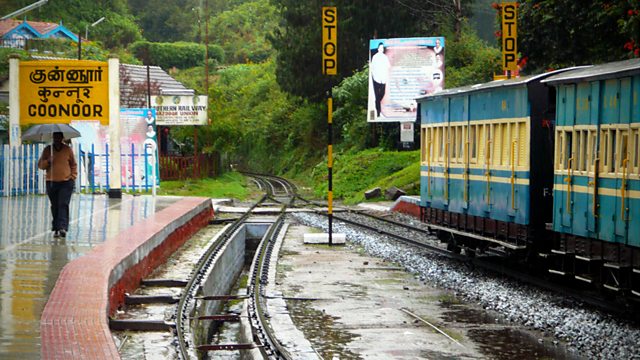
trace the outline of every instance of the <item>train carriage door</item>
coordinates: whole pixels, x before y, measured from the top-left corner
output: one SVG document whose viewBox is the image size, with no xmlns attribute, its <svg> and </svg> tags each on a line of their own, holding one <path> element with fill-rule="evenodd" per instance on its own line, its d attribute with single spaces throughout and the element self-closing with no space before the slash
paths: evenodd
<svg viewBox="0 0 640 360">
<path fill-rule="evenodd" d="M 464 97 L 463 114 L 463 118 L 466 122 L 464 134 L 463 167 L 463 207 L 466 211 L 469 207 L 469 180 L 470 164 L 472 156 L 475 157 L 475 131 L 472 131 L 469 112 L 469 97 Z"/>
<path fill-rule="evenodd" d="M 628 236 L 630 208 L 630 200 L 632 192 L 630 192 L 630 172 L 631 162 L 630 139 L 631 129 L 630 124 L 631 82 L 629 78 L 624 78 L 619 80 L 616 85 L 616 101 L 614 101 L 615 109 L 612 109 L 613 115 L 618 114 L 616 118 L 620 124 L 617 131 L 618 135 L 617 154 L 616 158 L 617 164 L 616 174 L 617 182 L 617 207 L 618 214 L 616 217 L 615 232 L 618 237 L 617 241 L 624 243 L 628 243 Z"/>
<path fill-rule="evenodd" d="M 450 103 L 451 99 L 447 98 L 445 102 L 444 114 L 445 124 L 445 139 L 444 178 L 444 201 L 447 208 L 448 208 L 450 196 L 450 170 L 451 164 L 452 142 L 452 131 L 450 113 Z"/>
<path fill-rule="evenodd" d="M 586 208 L 587 214 L 587 230 L 591 237 L 597 237 L 599 230 L 600 198 L 599 194 L 601 165 L 603 161 L 600 150 L 607 140 L 601 138 L 602 131 L 600 127 L 601 123 L 601 119 L 599 115 L 600 109 L 600 93 L 599 82 L 595 81 L 588 85 L 590 91 L 586 98 L 585 107 L 584 111 L 588 111 L 589 127 L 587 145 L 588 168 L 587 173 L 587 204 Z"/>
<path fill-rule="evenodd" d="M 561 189 L 554 200 L 557 211 L 556 215 L 560 218 L 561 224 L 565 231 L 572 231 L 574 208 L 573 195 L 575 188 L 574 168 L 575 170 L 574 145 L 575 109 L 576 98 L 575 97 L 575 85 L 568 85 L 560 87 L 557 94 L 558 98 L 558 115 L 556 131 L 556 157 L 555 161 L 556 167 L 555 171 L 556 177 L 555 183 Z"/>
</svg>

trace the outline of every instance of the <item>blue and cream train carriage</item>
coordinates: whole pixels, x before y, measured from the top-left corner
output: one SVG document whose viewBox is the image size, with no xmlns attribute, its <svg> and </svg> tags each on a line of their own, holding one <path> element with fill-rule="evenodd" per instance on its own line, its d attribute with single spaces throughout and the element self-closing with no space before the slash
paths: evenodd
<svg viewBox="0 0 640 360">
<path fill-rule="evenodd" d="M 586 282 L 597 282 L 614 291 L 629 290 L 639 296 L 640 272 L 640 58 L 568 71 L 547 78 L 542 82 L 557 87 L 557 120 L 555 130 L 553 229 L 557 238 L 549 255 L 553 261 L 552 272 L 564 275 L 569 275 Z"/>
<path fill-rule="evenodd" d="M 472 252 L 489 247 L 499 247 L 513 254 L 535 255 L 546 264 L 550 272 L 640 297 L 640 59 L 566 69 L 534 76 L 497 81 L 444 91 L 418 99 L 421 128 L 421 216 L 455 251 L 464 248 Z"/>
<path fill-rule="evenodd" d="M 514 251 L 531 249 L 530 242 L 544 232 L 545 226 L 552 218 L 552 198 L 553 170 L 550 164 L 553 154 L 554 89 L 540 82 L 551 73 L 537 76 L 523 77 L 452 89 L 418 99 L 421 124 L 421 202 L 423 220 L 440 230 L 441 239 L 449 241 L 453 249 L 463 247 L 471 251 L 497 245 Z"/>
</svg>

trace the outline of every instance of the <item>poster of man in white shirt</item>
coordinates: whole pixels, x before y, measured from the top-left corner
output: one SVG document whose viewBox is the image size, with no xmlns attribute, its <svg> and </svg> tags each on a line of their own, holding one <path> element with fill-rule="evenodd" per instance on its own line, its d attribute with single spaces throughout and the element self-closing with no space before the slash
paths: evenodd
<svg viewBox="0 0 640 360">
<path fill-rule="evenodd" d="M 417 107 L 415 99 L 419 97 L 437 92 L 444 88 L 444 37 L 429 37 L 421 38 L 370 39 L 369 50 L 369 89 L 367 118 L 368 122 L 398 122 L 415 120 Z"/>
</svg>

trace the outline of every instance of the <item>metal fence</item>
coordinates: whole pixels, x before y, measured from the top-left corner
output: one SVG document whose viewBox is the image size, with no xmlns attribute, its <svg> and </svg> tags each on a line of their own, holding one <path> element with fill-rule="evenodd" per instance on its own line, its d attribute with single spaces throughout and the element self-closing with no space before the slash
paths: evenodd
<svg viewBox="0 0 640 360">
<path fill-rule="evenodd" d="M 45 178 L 45 172 L 38 169 L 37 162 L 46 145 L 40 144 L 32 144 L 30 145 L 14 146 L 4 145 L 0 146 L 0 196 L 8 196 L 30 194 L 42 194 L 46 193 Z M 75 185 L 75 191 L 92 193 L 108 191 L 110 187 L 109 181 L 110 177 L 110 159 L 108 145 L 98 151 L 94 145 L 88 148 L 84 148 L 79 144 L 72 144 L 78 167 L 78 175 Z M 154 154 L 149 153 L 145 147 L 132 144 L 121 151 L 121 188 L 126 191 L 139 192 L 151 190 L 155 179 L 157 185 L 160 181 L 153 175 L 155 168 L 155 159 Z"/>
</svg>

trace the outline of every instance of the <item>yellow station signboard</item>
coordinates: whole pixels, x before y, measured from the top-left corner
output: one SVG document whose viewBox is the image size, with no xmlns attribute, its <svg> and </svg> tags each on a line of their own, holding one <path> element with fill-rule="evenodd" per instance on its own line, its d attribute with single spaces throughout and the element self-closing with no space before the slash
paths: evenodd
<svg viewBox="0 0 640 360">
<path fill-rule="evenodd" d="M 20 124 L 67 123 L 72 121 L 85 120 L 99 121 L 106 126 L 109 122 L 109 100 L 108 63 L 104 62 L 85 60 L 49 60 L 45 61 L 30 61 L 20 62 L 19 68 L 20 118 Z"/>
</svg>

